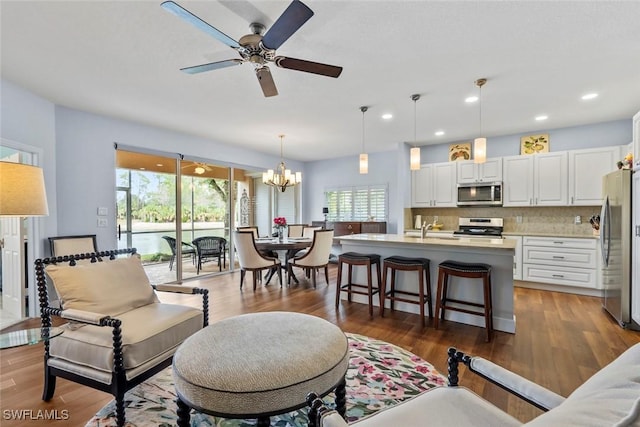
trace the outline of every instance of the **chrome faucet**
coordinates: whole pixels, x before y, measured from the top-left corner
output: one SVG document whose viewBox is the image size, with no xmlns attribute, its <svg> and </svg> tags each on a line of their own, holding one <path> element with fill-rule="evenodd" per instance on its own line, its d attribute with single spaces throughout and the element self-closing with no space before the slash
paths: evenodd
<svg viewBox="0 0 640 427">
<path fill-rule="evenodd" d="M 426 237 L 426 234 L 429 229 L 432 229 L 433 225 L 434 224 L 427 224 L 426 221 L 422 224 L 421 231 L 421 237 L 424 238 Z"/>
</svg>

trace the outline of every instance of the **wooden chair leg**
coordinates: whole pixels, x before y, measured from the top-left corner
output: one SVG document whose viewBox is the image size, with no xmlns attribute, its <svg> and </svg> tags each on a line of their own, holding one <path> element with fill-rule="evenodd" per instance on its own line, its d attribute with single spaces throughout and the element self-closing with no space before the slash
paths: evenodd
<svg viewBox="0 0 640 427">
<path fill-rule="evenodd" d="M 425 309 L 424 288 L 424 284 L 423 269 L 421 266 L 418 270 L 419 282 L 418 280 L 419 288 L 419 300 L 421 323 L 421 325 L 424 329 L 425 325 Z"/>
<path fill-rule="evenodd" d="M 54 394 L 56 385 L 56 377 L 51 372 L 45 361 L 44 374 L 44 386 L 42 400 L 47 401 L 51 400 Z"/>
<path fill-rule="evenodd" d="M 436 310 L 434 318 L 434 328 L 437 330 L 439 327 L 440 313 L 442 309 L 442 299 L 441 299 L 443 284 L 444 277 L 444 273 L 440 268 L 438 274 L 438 279 L 436 297 Z M 443 316 L 444 318 L 444 313 Z"/>
<path fill-rule="evenodd" d="M 338 268 L 337 277 L 336 284 L 337 282 L 336 295 L 335 308 L 338 309 L 339 305 L 341 292 L 342 272 L 342 262 L 338 261 Z"/>
<path fill-rule="evenodd" d="M 372 265 L 370 264 L 368 265 L 367 266 L 367 277 L 368 294 L 369 316 L 373 318 L 373 292 L 372 271 Z"/>
<path fill-rule="evenodd" d="M 327 285 L 329 285 L 328 278 L 328 265 L 325 265 L 324 268 L 325 280 Z"/>
<path fill-rule="evenodd" d="M 381 302 L 379 312 L 380 317 L 384 317 L 385 300 L 386 294 L 385 296 L 386 291 L 387 275 L 388 266 L 383 266 L 383 274 L 382 285 L 382 289 L 380 289 L 381 297 Z M 392 299 L 391 298 L 390 304 L 392 303 Z"/>
</svg>

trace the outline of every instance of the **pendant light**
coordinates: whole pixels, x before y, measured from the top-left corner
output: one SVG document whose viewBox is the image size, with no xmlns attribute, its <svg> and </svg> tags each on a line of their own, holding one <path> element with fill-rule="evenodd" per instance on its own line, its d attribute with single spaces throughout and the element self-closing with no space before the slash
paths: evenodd
<svg viewBox="0 0 640 427">
<path fill-rule="evenodd" d="M 482 78 L 475 81 L 476 86 L 479 88 L 479 117 L 480 133 L 479 137 L 474 140 L 474 150 L 473 148 L 474 163 L 484 163 L 486 160 L 486 139 L 482 135 L 482 96 L 481 94 L 482 90 L 482 86 L 487 82 L 487 78 Z"/>
<path fill-rule="evenodd" d="M 359 157 L 359 174 L 368 174 L 368 155 L 365 151 L 365 134 L 364 117 L 365 113 L 369 108 L 365 106 L 361 106 L 360 109 L 362 113 L 362 152 Z"/>
<path fill-rule="evenodd" d="M 421 162 L 421 148 L 416 146 L 417 140 L 416 133 L 417 121 L 417 117 L 416 106 L 417 102 L 420 98 L 420 95 L 416 94 L 412 94 L 411 98 L 414 102 L 414 146 L 410 150 L 410 170 L 419 170 Z"/>
</svg>

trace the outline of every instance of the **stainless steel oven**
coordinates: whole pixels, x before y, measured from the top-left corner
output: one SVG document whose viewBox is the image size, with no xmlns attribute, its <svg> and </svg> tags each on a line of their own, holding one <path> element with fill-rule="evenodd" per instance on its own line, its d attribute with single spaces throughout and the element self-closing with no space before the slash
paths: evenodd
<svg viewBox="0 0 640 427">
<path fill-rule="evenodd" d="M 502 193 L 502 182 L 492 182 L 488 183 L 480 183 L 458 184 L 457 191 L 457 206 L 502 206 L 503 202 Z"/>
</svg>

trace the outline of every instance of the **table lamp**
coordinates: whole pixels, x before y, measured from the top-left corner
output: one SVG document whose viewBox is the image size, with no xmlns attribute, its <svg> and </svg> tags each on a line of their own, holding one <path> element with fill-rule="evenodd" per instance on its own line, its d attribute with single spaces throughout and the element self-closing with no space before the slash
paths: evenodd
<svg viewBox="0 0 640 427">
<path fill-rule="evenodd" d="M 329 212 L 328 207 L 323 207 L 322 211 L 324 215 L 324 220 L 326 223 L 327 219 L 327 215 Z"/>
<path fill-rule="evenodd" d="M 43 216 L 48 215 L 48 210 L 44 180 L 42 169 L 34 166 L 17 163 L 5 162 L 0 162 L 0 216 L 7 217 L 16 217 Z"/>
</svg>

